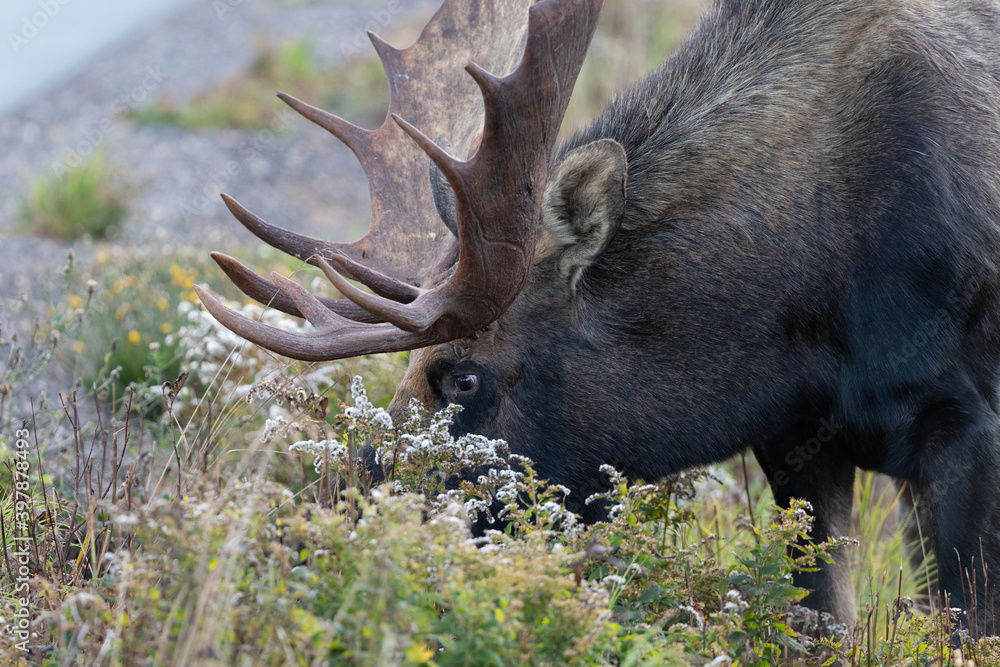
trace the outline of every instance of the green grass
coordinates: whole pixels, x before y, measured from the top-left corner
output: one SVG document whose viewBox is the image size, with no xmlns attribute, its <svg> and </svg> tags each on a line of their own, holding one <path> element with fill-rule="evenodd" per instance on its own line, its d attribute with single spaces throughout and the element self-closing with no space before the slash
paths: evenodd
<svg viewBox="0 0 1000 667">
<path fill-rule="evenodd" d="M 108 163 L 103 152 L 96 152 L 77 166 L 64 168 L 45 177 L 32 179 L 28 194 L 21 202 L 18 229 L 21 233 L 48 236 L 63 240 L 72 240 L 87 236 L 97 239 L 117 236 L 129 211 L 129 195 L 118 174 Z"/>
<path fill-rule="evenodd" d="M 857 596 L 857 608 L 861 610 L 879 600 L 884 604 L 896 598 L 898 594 L 912 599 L 926 609 L 930 604 L 927 594 L 928 583 L 936 579 L 935 559 L 929 545 L 925 549 L 907 533 L 907 524 L 917 521 L 912 506 L 907 502 L 910 492 L 909 487 L 878 482 L 875 473 L 859 472 L 855 488 L 855 506 L 858 519 L 858 546 L 852 549 L 851 558 Z"/>
</svg>

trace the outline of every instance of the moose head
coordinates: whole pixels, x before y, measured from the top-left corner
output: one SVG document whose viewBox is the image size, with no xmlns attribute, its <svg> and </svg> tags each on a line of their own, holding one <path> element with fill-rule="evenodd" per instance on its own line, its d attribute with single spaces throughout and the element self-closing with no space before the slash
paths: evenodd
<svg viewBox="0 0 1000 667">
<path fill-rule="evenodd" d="M 345 299 L 316 296 L 277 272 L 268 281 L 221 252 L 211 255 L 240 289 L 260 302 L 313 323 L 313 332 L 295 333 L 274 329 L 233 312 L 200 287 L 195 288 L 204 305 L 221 323 L 248 340 L 280 354 L 303 360 L 329 360 L 373 353 L 412 350 L 409 369 L 389 409 L 395 420 L 404 416 L 411 397 L 432 410 L 454 403 L 464 406 L 454 428 L 506 438 L 516 450 L 537 460 L 541 472 L 572 485 L 575 510 L 593 514 L 601 510 L 576 503 L 601 486 L 600 465 L 609 461 L 600 447 L 576 457 L 538 444 L 550 442 L 520 421 L 550 393 L 557 367 L 545 361 L 550 351 L 523 358 L 540 326 L 567 345 L 595 355 L 603 353 L 564 324 L 582 318 L 578 289 L 582 273 L 601 251 L 621 219 L 625 204 L 626 157 L 616 141 L 597 140 L 552 163 L 557 137 L 573 86 L 597 23 L 603 0 L 483 3 L 447 0 L 411 47 L 399 51 L 370 34 L 391 83 L 390 110 L 382 127 L 370 132 L 283 93 L 278 96 L 304 116 L 332 133 L 352 149 L 369 177 L 374 218 L 368 234 L 355 243 L 332 243 L 296 234 L 267 223 L 224 194 L 223 199 L 236 218 L 266 243 L 319 267 Z M 593 468 L 576 484 L 566 470 Z M 356 288 L 347 277 L 365 284 L 373 293 Z M 551 419 L 543 428 L 559 428 L 559 419 Z"/>
</svg>

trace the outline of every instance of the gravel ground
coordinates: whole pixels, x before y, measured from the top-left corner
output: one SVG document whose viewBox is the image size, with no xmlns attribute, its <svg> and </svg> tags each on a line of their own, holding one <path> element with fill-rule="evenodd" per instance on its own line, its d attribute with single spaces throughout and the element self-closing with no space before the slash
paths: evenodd
<svg viewBox="0 0 1000 667">
<path fill-rule="evenodd" d="M 121 117 L 123 106 L 137 106 L 158 96 L 180 102 L 246 69 L 254 57 L 254 42 L 262 37 L 275 41 L 309 36 L 322 59 L 331 64 L 342 62 L 375 21 L 382 33 L 417 24 L 419 18 L 429 17 L 437 3 L 420 0 L 345 0 L 294 4 L 272 0 L 221 0 L 197 3 L 136 33 L 131 39 L 99 54 L 80 73 L 0 119 L 0 272 L 0 307 L 21 295 L 34 295 L 47 274 L 63 266 L 69 244 L 12 235 L 18 208 L 32 174 L 42 174 L 99 144 L 136 190 L 136 201 L 118 244 L 136 246 L 153 243 L 192 243 L 222 249 L 253 240 L 227 212 L 217 194 L 222 189 L 275 224 L 332 240 L 354 239 L 366 229 L 370 212 L 365 178 L 350 152 L 322 130 L 289 111 L 274 99 L 275 124 L 286 128 L 279 136 L 270 132 L 210 131 L 192 132 L 166 126 L 138 126 Z M 77 243 L 77 254 L 84 262 L 93 246 Z"/>
</svg>

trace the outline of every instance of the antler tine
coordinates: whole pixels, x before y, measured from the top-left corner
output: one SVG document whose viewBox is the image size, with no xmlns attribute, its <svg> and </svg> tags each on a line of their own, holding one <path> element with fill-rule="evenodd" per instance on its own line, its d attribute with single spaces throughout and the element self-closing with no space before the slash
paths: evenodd
<svg viewBox="0 0 1000 667">
<path fill-rule="evenodd" d="M 211 256 L 236 286 L 248 296 L 263 304 L 296 317 L 304 317 L 291 299 L 284 295 L 277 285 L 263 278 L 233 258 L 214 251 Z M 334 299 L 326 297 L 318 297 L 325 307 L 343 317 L 357 322 L 374 324 L 386 321 L 374 315 L 346 299 Z"/>
<path fill-rule="evenodd" d="M 373 132 L 357 126 L 337 116 L 317 107 L 313 106 L 285 93 L 279 92 L 276 96 L 302 116 L 331 133 L 347 146 L 361 159 L 368 155 L 372 148 Z"/>
<path fill-rule="evenodd" d="M 318 262 L 321 269 L 338 290 L 346 297 L 362 308 L 404 330 L 419 333 L 426 331 L 440 315 L 440 307 L 428 308 L 419 298 L 410 304 L 404 304 L 364 292 L 351 284 L 341 276 L 321 258 Z M 421 292 L 421 298 L 435 292 Z"/>
<path fill-rule="evenodd" d="M 336 327 L 338 323 L 337 316 L 324 306 L 320 300 L 297 283 L 277 272 L 272 272 L 271 276 L 272 280 L 295 304 L 297 308 L 309 322 L 319 329 Z"/>
<path fill-rule="evenodd" d="M 394 74 L 399 68 L 401 60 L 402 51 L 390 45 L 375 33 L 369 30 L 367 34 L 372 43 L 382 63 L 388 78 L 391 80 Z"/>
<path fill-rule="evenodd" d="M 468 62 L 465 69 L 478 85 L 483 95 L 486 108 L 489 109 L 490 103 L 495 101 L 499 94 L 501 81 L 474 62 Z"/>
<path fill-rule="evenodd" d="M 370 325 L 347 321 L 336 316 L 333 325 L 308 333 L 294 333 L 274 328 L 246 317 L 228 308 L 199 286 L 195 285 L 194 289 L 207 310 L 221 323 L 234 332 L 253 343 L 279 354 L 306 361 L 318 361 L 385 352 L 410 350 L 433 343 L 429 336 L 403 331 L 389 324 Z M 335 357 L 331 357 L 330 350 L 335 346 L 345 352 Z"/>
<path fill-rule="evenodd" d="M 263 241 L 275 248 L 304 261 L 316 254 L 330 255 L 340 252 L 340 244 L 331 243 L 293 232 L 268 223 L 244 207 L 238 202 L 224 192 L 221 196 L 226 206 L 237 220 L 249 231 Z"/>
<path fill-rule="evenodd" d="M 412 301 L 416 296 L 416 288 L 378 273 L 343 254 L 352 244 L 331 243 L 296 233 L 268 223 L 244 207 L 224 192 L 222 198 L 233 215 L 253 234 L 273 247 L 310 264 L 317 265 L 316 257 L 325 257 L 339 262 L 338 258 L 344 258 L 342 265 L 344 271 L 352 278 L 372 287 L 379 294 L 405 302 Z"/>
<path fill-rule="evenodd" d="M 417 145 L 421 148 L 442 172 L 456 191 L 462 188 L 464 184 L 459 169 L 460 162 L 456 161 L 453 157 L 420 130 L 407 121 L 396 114 L 390 114 L 393 121 L 398 124 L 403 131 L 412 138 Z"/>
<path fill-rule="evenodd" d="M 377 295 L 403 303 L 410 303 L 419 296 L 421 292 L 419 288 L 397 280 L 373 270 L 341 254 L 331 256 L 328 260 L 338 265 L 343 273 L 350 275 L 370 288 Z M 324 258 L 317 258 L 314 262 L 322 268 L 322 262 Z"/>
</svg>

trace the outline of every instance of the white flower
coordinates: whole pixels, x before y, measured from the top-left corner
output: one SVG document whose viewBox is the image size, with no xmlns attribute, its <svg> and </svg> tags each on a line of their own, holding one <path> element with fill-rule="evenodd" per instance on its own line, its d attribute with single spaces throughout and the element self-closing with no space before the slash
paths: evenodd
<svg viewBox="0 0 1000 667">
<path fill-rule="evenodd" d="M 690 625 L 698 630 L 702 630 L 704 626 L 704 619 L 698 611 L 692 607 L 687 605 L 682 605 L 677 608 L 688 613 L 691 621 Z"/>
<path fill-rule="evenodd" d="M 627 583 L 625 578 L 619 575 L 615 574 L 611 574 L 604 577 L 601 581 L 602 585 L 623 586 Z"/>
<path fill-rule="evenodd" d="M 602 464 L 599 468 L 600 472 L 608 476 L 610 479 L 612 486 L 620 486 L 625 480 L 624 475 L 612 466 L 607 464 Z"/>
<path fill-rule="evenodd" d="M 379 427 L 387 430 L 393 428 L 393 424 L 390 416 L 383 408 L 377 408 L 374 413 L 371 419 L 372 423 Z"/>
<path fill-rule="evenodd" d="M 368 398 L 360 376 L 354 376 L 350 385 L 350 389 L 354 406 L 345 408 L 345 415 L 350 421 L 348 431 L 360 430 L 365 432 L 373 430 L 390 430 L 394 427 L 390 415 L 382 408 L 375 408 Z"/>
<path fill-rule="evenodd" d="M 349 456 L 348 447 L 340 443 L 328 440 L 317 442 L 309 439 L 292 444 L 288 449 L 292 452 L 302 452 L 316 456 L 313 462 L 314 469 L 320 474 L 325 463 L 342 467 L 347 465 Z"/>
<path fill-rule="evenodd" d="M 264 428 L 261 433 L 261 445 L 268 445 L 282 429 L 288 426 L 287 420 L 283 417 L 278 416 L 274 418 L 270 418 L 265 421 Z"/>
</svg>

